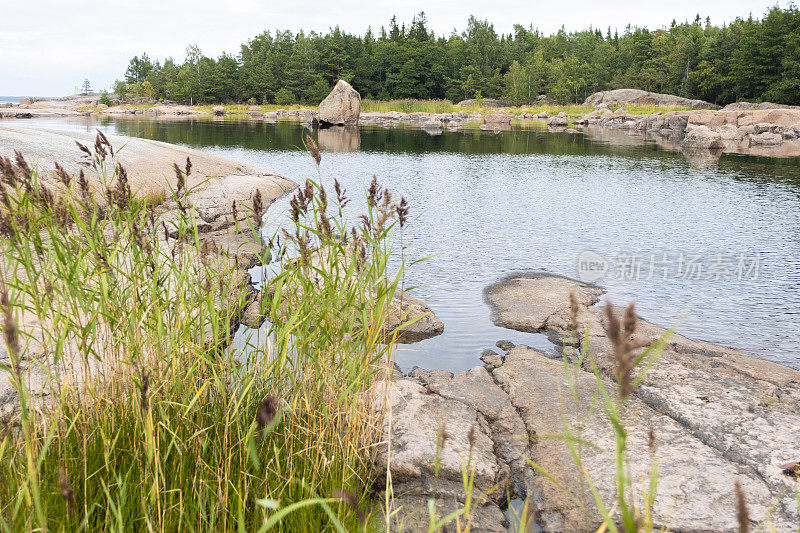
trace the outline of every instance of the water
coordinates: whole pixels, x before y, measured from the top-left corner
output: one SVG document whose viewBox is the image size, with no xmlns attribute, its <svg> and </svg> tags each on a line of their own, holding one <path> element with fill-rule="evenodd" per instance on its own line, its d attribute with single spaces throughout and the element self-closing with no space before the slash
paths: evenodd
<svg viewBox="0 0 800 533">
<path fill-rule="evenodd" d="M 666 327 L 679 320 L 678 331 L 690 337 L 735 347 L 800 369 L 800 160 L 723 155 L 718 162 L 690 161 L 680 153 L 665 151 L 649 143 L 636 141 L 621 145 L 595 141 L 581 135 L 518 129 L 497 134 L 479 131 L 449 132 L 433 137 L 419 130 L 363 127 L 356 136 L 323 131 L 321 177 L 327 187 L 336 176 L 351 194 L 365 189 L 374 173 L 397 194 L 403 194 L 412 205 L 412 218 L 403 235 L 407 258 L 434 257 L 407 270 L 406 284 L 430 304 L 446 325 L 443 336 L 400 348 L 397 359 L 402 367 L 420 366 L 460 370 L 479 364 L 478 354 L 500 339 L 547 347 L 541 336 L 510 331 L 492 326 L 482 289 L 510 272 L 538 270 L 577 277 L 579 258 L 590 259 L 589 250 L 606 260 L 610 270 L 598 283 L 608 289 L 608 298 L 619 304 L 634 300 L 643 318 Z M 41 122 L 41 126 L 90 129 L 98 126 L 108 132 L 143 137 L 190 146 L 276 171 L 298 182 L 317 173 L 309 156 L 298 149 L 303 130 L 299 125 L 220 121 L 167 122 L 142 119 Z"/>
</svg>

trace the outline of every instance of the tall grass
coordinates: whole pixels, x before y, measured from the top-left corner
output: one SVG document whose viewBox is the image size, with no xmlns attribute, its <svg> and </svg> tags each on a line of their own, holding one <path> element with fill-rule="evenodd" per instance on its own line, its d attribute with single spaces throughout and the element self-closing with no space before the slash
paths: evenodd
<svg viewBox="0 0 800 533">
<path fill-rule="evenodd" d="M 362 99 L 362 112 L 390 112 L 394 111 L 406 113 L 422 112 L 429 113 L 451 113 L 462 109 L 449 100 L 430 100 L 410 99 L 388 100 L 386 101 L 380 100 Z"/>
<path fill-rule="evenodd" d="M 379 362 L 387 360 L 392 344 L 381 328 L 399 277 L 385 278 L 389 238 L 399 205 L 375 183 L 370 190 L 369 209 L 357 226 L 348 226 L 339 215 L 348 198 L 338 187 L 335 198 L 311 181 L 293 198 L 294 229 L 279 239 L 280 272 L 258 296 L 261 314 L 268 319 L 267 332 L 250 341 L 247 350 L 231 349 L 232 334 L 249 297 L 247 283 L 234 259 L 218 252 L 200 233 L 183 184 L 191 166 L 176 167 L 177 186 L 165 202 L 180 214 L 168 228 L 154 203 L 131 196 L 124 168 L 113 162 L 113 148 L 99 136 L 94 150 L 84 147 L 86 162 L 101 169 L 105 182 L 91 188 L 84 176 L 62 175 L 60 184 L 45 183 L 19 154 L 16 163 L 3 159 L 0 209 L 3 331 L 10 362 L 2 369 L 18 393 L 19 410 L 0 431 L 0 531 L 57 530 L 217 530 L 350 531 L 365 527 L 375 513 L 366 503 L 372 481 L 371 454 L 380 422 L 365 395 Z M 248 208 L 260 220 L 261 201 Z M 255 237 L 259 228 L 239 227 Z M 45 376 L 38 385 L 31 375 Z"/>
</svg>

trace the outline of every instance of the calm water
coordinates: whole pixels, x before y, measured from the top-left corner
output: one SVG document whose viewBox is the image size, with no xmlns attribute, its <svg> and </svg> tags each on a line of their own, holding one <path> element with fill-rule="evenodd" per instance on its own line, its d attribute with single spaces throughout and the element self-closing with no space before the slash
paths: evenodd
<svg viewBox="0 0 800 533">
<path fill-rule="evenodd" d="M 667 327 L 680 320 L 678 330 L 687 336 L 737 347 L 800 369 L 800 161 L 724 155 L 718 162 L 690 161 L 680 153 L 664 151 L 651 144 L 635 142 L 624 145 L 595 142 L 581 135 L 521 129 L 497 134 L 479 131 L 454 132 L 432 137 L 420 130 L 364 128 L 354 135 L 325 131 L 318 140 L 323 150 L 321 177 L 327 186 L 337 177 L 351 194 L 362 191 L 375 173 L 387 187 L 411 201 L 413 219 L 403 235 L 408 258 L 435 257 L 409 269 L 406 279 L 416 295 L 428 301 L 446 325 L 443 336 L 401 348 L 397 360 L 405 369 L 415 365 L 459 370 L 476 365 L 481 349 L 490 348 L 500 338 L 542 347 L 542 337 L 493 327 L 482 294 L 484 287 L 513 271 L 543 270 L 573 277 L 579 276 L 579 259 L 604 259 L 608 273 L 596 282 L 608 289 L 611 301 L 623 303 L 634 299 L 643 318 Z M 182 144 L 273 170 L 298 182 L 317 175 L 309 156 L 299 151 L 302 128 L 297 125 L 219 121 L 167 122 L 130 119 L 98 122 L 39 122 L 36 126 L 85 129 L 101 127 L 104 131 Z"/>
</svg>

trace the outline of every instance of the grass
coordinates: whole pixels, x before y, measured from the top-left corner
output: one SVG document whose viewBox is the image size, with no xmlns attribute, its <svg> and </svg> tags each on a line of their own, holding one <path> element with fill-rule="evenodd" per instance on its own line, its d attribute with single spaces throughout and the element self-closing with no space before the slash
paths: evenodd
<svg viewBox="0 0 800 533">
<path fill-rule="evenodd" d="M 362 112 L 386 113 L 390 112 L 413 113 L 430 113 L 434 114 L 464 111 L 468 113 L 479 113 L 484 115 L 502 111 L 518 116 L 524 113 L 536 114 L 543 112 L 554 115 L 564 111 L 570 118 L 576 118 L 593 111 L 592 107 L 577 104 L 521 106 L 506 108 L 492 108 L 478 105 L 466 106 L 459 106 L 448 100 L 435 100 L 405 99 L 384 101 L 380 100 L 362 99 Z M 689 111 L 690 107 L 680 106 L 664 106 L 629 104 L 624 106 L 632 115 L 648 115 L 656 112 Z M 279 110 L 316 109 L 315 105 L 306 105 L 296 104 L 286 105 L 266 104 L 260 106 L 262 112 L 273 112 Z M 250 106 L 245 104 L 225 104 L 225 110 L 226 116 L 237 117 L 246 117 Z M 206 113 L 211 114 L 214 106 L 223 104 L 205 104 L 190 106 L 195 110 Z M 147 109 L 154 105 L 125 105 L 126 108 Z M 84 107 L 80 111 L 99 111 L 98 107 Z M 612 106 L 612 111 L 623 106 Z"/>
<path fill-rule="evenodd" d="M 678 111 L 689 111 L 692 109 L 687 106 L 666 106 L 650 105 L 628 104 L 624 106 L 613 106 L 611 110 L 615 110 L 621 107 L 625 107 L 628 112 L 634 115 L 649 115 L 658 112 L 666 113 Z"/>
<path fill-rule="evenodd" d="M 380 421 L 365 393 L 393 347 L 382 326 L 401 273 L 387 280 L 388 236 L 403 209 L 377 188 L 361 225 L 348 227 L 340 217 L 344 194 L 329 199 L 324 189 L 309 181 L 295 197 L 295 228 L 280 239 L 281 272 L 259 295 L 260 314 L 269 319 L 267 330 L 242 351 L 231 348 L 232 332 L 250 296 L 236 263 L 201 238 L 183 183 L 191 168 L 176 168 L 177 186 L 166 200 L 180 213 L 172 228 L 161 225 L 155 200 L 132 197 L 124 169 L 113 162 L 111 147 L 99 137 L 87 163 L 100 167 L 106 180 L 92 190 L 86 181 L 63 174 L 62 183 L 44 183 L 19 154 L 16 164 L 4 159 L 0 209 L 3 331 L 10 362 L 1 369 L 17 391 L 20 409 L 0 429 L 0 531 L 207 530 L 355 531 L 377 519 L 376 507 L 368 503 L 372 482 L 371 460 Z M 41 387 L 31 386 L 26 375 L 37 370 L 45 377 Z M 261 201 L 237 208 L 262 214 Z M 326 251 L 322 260 L 310 261 L 311 249 Z M 240 226 L 239 230 L 256 236 L 256 228 Z"/>
<path fill-rule="evenodd" d="M 386 101 L 380 100 L 362 99 L 362 112 L 391 112 L 395 111 L 399 112 L 408 113 L 422 112 L 427 113 L 450 113 L 463 110 L 448 100 L 430 100 L 410 99 L 390 100 Z"/>
</svg>

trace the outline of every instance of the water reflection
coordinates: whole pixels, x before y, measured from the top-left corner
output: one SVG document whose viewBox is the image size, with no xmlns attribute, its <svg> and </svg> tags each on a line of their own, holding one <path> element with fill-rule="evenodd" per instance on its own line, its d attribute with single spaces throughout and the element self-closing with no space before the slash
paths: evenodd
<svg viewBox="0 0 800 533">
<path fill-rule="evenodd" d="M 319 147 L 323 150 L 331 152 L 355 152 L 360 150 L 361 145 L 359 128 L 355 127 L 339 126 L 332 126 L 325 128 L 319 129 L 317 133 L 317 140 Z"/>
</svg>

